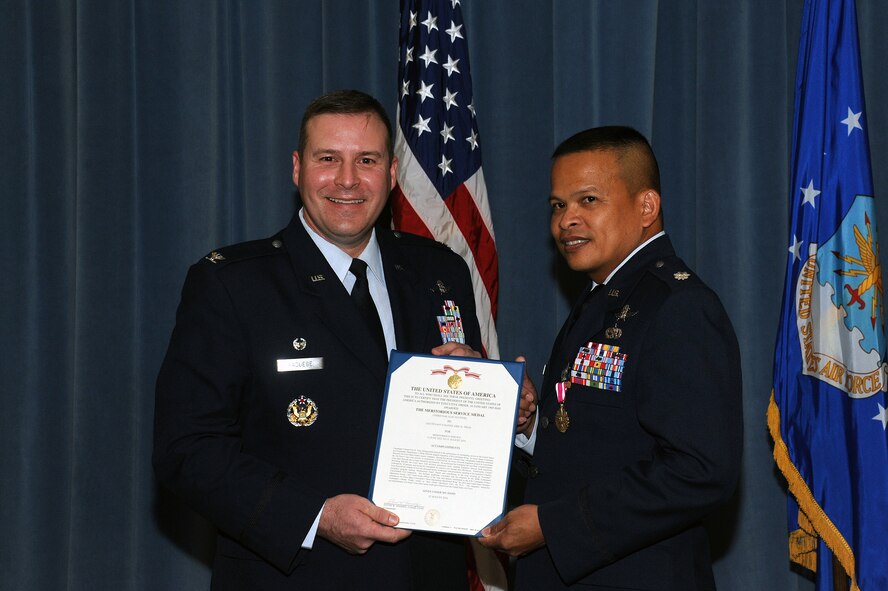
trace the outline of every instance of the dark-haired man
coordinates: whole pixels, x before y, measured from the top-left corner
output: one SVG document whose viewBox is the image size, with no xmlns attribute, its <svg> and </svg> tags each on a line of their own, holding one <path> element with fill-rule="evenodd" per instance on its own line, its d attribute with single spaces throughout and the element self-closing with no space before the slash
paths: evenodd
<svg viewBox="0 0 888 591">
<path fill-rule="evenodd" d="M 531 590 L 581 587 L 585 589 L 687 590 L 714 589 L 707 535 L 699 520 L 731 496 L 739 475 L 742 438 L 739 352 L 733 329 L 716 295 L 677 257 L 663 230 L 659 174 L 655 157 L 646 139 L 632 128 L 604 127 L 587 130 L 564 141 L 554 152 L 551 175 L 551 233 L 571 269 L 583 273 L 591 280 L 557 337 L 546 369 L 535 415 L 520 427 L 528 474 L 525 502 L 484 533 L 483 544 L 518 555 L 517 588 Z"/>
<path fill-rule="evenodd" d="M 382 106 L 373 98 L 357 91 L 339 91 L 315 99 L 303 116 L 298 150 L 293 155 L 293 177 L 304 205 L 284 230 L 269 238 L 214 250 L 189 270 L 168 351 L 159 374 L 156 393 L 154 464 L 158 479 L 216 525 L 219 531 L 213 570 L 212 589 L 326 589 L 445 590 L 467 588 L 465 546 L 461 538 L 428 535 L 395 528 L 399 518 L 364 498 L 369 488 L 389 352 L 393 349 L 469 356 L 481 346 L 468 271 L 462 259 L 438 243 L 375 226 L 395 181 L 397 162 L 392 153 L 391 124 Z M 467 344 L 443 343 L 437 320 L 446 299 L 461 307 Z"/>
</svg>

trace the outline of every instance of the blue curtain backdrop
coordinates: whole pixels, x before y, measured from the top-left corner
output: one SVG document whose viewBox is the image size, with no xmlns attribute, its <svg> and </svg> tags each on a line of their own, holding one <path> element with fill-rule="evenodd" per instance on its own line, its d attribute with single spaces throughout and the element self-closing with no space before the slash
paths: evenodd
<svg viewBox="0 0 888 591">
<path fill-rule="evenodd" d="M 208 586 L 212 540 L 209 525 L 156 486 L 150 466 L 154 379 L 168 340 L 186 267 L 214 247 L 271 234 L 288 222 L 294 204 L 289 165 L 302 109 L 325 90 L 355 86 L 379 97 L 395 113 L 398 1 L 340 0 L 189 1 L 1 0 L 0 10 L 0 399 L 0 588 L 43 590 L 200 589 Z M 504 358 L 526 353 L 530 371 L 538 375 L 579 283 L 561 264 L 548 235 L 548 157 L 563 137 L 593 124 L 631 124 L 650 136 L 661 163 L 666 227 L 681 254 L 720 294 L 735 324 L 743 352 L 745 443 L 742 480 L 734 501 L 710 521 L 719 587 L 724 590 L 810 589 L 812 585 L 789 567 L 786 545 L 784 486 L 773 465 L 765 419 L 787 240 L 788 157 L 794 77 L 802 0 L 595 1 L 463 0 L 487 181 L 500 257 L 500 342 Z M 883 72 L 888 49 L 888 3 L 860 0 L 858 9 L 869 131 L 877 192 L 888 190 L 888 81 Z M 888 227 L 888 204 L 877 204 L 884 241 Z"/>
</svg>

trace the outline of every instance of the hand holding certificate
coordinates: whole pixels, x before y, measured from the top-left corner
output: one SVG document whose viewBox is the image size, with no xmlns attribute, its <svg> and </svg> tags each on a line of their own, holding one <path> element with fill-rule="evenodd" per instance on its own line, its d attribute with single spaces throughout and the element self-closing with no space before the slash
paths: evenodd
<svg viewBox="0 0 888 591">
<path fill-rule="evenodd" d="M 471 358 L 415 355 L 392 351 L 375 464 L 369 497 L 377 505 L 397 514 L 402 528 L 475 536 L 486 526 L 502 517 L 523 373 L 523 364 Z"/>
</svg>

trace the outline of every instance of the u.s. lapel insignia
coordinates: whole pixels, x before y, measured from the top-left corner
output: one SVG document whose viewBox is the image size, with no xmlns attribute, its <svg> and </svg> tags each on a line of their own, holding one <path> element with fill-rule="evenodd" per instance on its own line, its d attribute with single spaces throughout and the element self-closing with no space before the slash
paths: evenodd
<svg viewBox="0 0 888 591">
<path fill-rule="evenodd" d="M 681 271 L 680 272 L 676 272 L 673 276 L 676 280 L 682 281 L 687 279 L 690 277 L 690 273 Z"/>
<path fill-rule="evenodd" d="M 620 293 L 620 289 L 611 289 L 608 293 L 608 297 L 619 297 Z"/>
<path fill-rule="evenodd" d="M 314 401 L 304 396 L 300 396 L 291 402 L 287 408 L 287 417 L 290 423 L 296 427 L 308 427 L 315 423 L 318 417 L 318 407 Z"/>
<path fill-rule="evenodd" d="M 325 281 L 325 277 L 321 274 L 317 274 L 319 275 L 314 275 L 310 276 L 310 278 L 312 282 L 316 282 Z"/>
<path fill-rule="evenodd" d="M 225 257 L 217 251 L 213 251 L 204 258 L 214 264 L 225 260 Z"/>
</svg>

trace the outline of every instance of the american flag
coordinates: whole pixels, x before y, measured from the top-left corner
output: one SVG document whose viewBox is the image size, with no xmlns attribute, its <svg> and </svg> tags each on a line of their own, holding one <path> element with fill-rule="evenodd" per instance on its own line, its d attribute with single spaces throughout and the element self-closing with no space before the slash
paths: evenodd
<svg viewBox="0 0 888 591">
<path fill-rule="evenodd" d="M 472 275 L 476 308 L 482 332 L 482 342 L 488 357 L 499 358 L 495 323 L 498 282 L 498 261 L 486 189 L 481 166 L 481 148 L 474 107 L 465 28 L 459 0 L 401 0 L 399 64 L 399 96 L 395 151 L 399 160 L 398 181 L 392 200 L 393 228 L 432 238 L 447 245 L 466 260 Z"/>
</svg>

